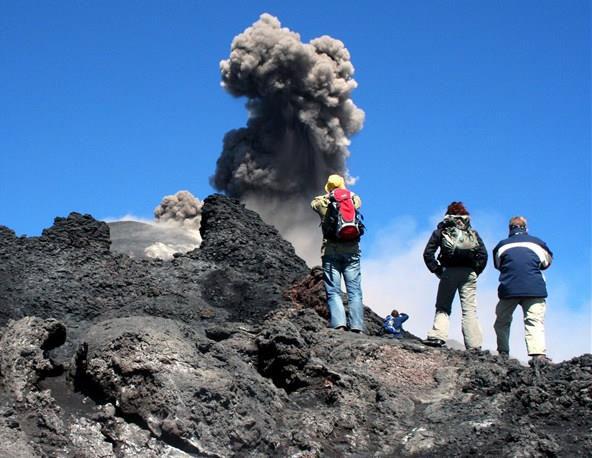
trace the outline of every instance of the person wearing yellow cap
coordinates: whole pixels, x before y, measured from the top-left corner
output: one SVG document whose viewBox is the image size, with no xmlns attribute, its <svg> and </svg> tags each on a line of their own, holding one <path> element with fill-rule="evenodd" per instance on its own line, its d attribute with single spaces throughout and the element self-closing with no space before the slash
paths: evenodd
<svg viewBox="0 0 592 458">
<path fill-rule="evenodd" d="M 330 327 L 337 329 L 349 330 L 359 333 L 364 331 L 364 309 L 362 300 L 359 237 L 363 234 L 363 227 L 357 209 L 361 208 L 361 198 L 346 188 L 344 178 L 336 173 L 329 176 L 324 187 L 326 194 L 315 197 L 311 203 L 313 210 L 317 212 L 321 218 L 323 233 L 323 240 L 321 251 L 322 267 L 330 317 Z M 347 319 L 341 295 L 341 280 L 343 276 L 348 297 L 348 321 Z"/>
<path fill-rule="evenodd" d="M 335 189 L 346 189 L 345 185 L 345 181 L 344 178 L 339 175 L 335 174 L 329 176 L 324 188 L 327 194 L 331 192 Z"/>
</svg>

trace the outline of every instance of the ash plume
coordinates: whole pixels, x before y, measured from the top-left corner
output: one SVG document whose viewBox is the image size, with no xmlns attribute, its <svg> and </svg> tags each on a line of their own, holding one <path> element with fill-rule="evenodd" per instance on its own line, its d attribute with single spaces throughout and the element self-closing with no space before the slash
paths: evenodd
<svg viewBox="0 0 592 458">
<path fill-rule="evenodd" d="M 169 195 L 164 197 L 161 202 L 154 210 L 154 216 L 157 223 L 166 222 L 175 222 L 182 226 L 199 228 L 201 216 L 201 210 L 203 203 L 189 192 L 189 191 L 178 191 L 175 195 Z"/>
<path fill-rule="evenodd" d="M 349 52 L 341 41 L 325 35 L 302 44 L 299 34 L 283 27 L 278 19 L 268 14 L 262 14 L 259 20 L 234 38 L 229 58 L 220 62 L 222 85 L 227 92 L 236 97 L 246 97 L 249 116 L 246 127 L 229 131 L 224 137 L 223 149 L 211 181 L 216 189 L 245 202 L 281 231 L 289 239 L 287 232 L 302 233 L 291 240 L 301 256 L 308 257 L 294 240 L 303 238 L 308 240 L 312 234 L 298 230 L 299 225 L 308 231 L 319 223 L 308 207 L 308 203 L 313 196 L 322 193 L 323 185 L 328 175 L 338 172 L 351 182 L 346 166 L 350 137 L 361 129 L 365 113 L 352 102 L 351 93 L 357 87 Z M 295 220 L 295 215 L 306 213 L 306 224 Z M 318 259 L 318 249 L 313 256 Z"/>
<path fill-rule="evenodd" d="M 165 230 L 167 235 L 177 241 L 156 241 L 144 249 L 144 255 L 151 258 L 172 259 L 174 253 L 181 252 L 181 253 L 190 251 L 200 246 L 202 240 L 199 232 L 199 228 L 201 220 L 201 210 L 203 203 L 188 191 L 180 191 L 173 195 L 169 195 L 164 197 L 159 205 L 154 209 L 155 225 L 161 229 Z"/>
</svg>

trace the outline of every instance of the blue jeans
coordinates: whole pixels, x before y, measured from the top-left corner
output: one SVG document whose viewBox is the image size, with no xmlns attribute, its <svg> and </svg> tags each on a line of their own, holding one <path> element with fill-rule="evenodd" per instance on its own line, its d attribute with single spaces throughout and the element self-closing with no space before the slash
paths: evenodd
<svg viewBox="0 0 592 458">
<path fill-rule="evenodd" d="M 341 276 L 343 275 L 348 296 L 349 312 L 349 329 L 363 331 L 364 329 L 364 312 L 362 300 L 361 282 L 360 259 L 359 253 L 349 254 L 339 254 L 325 255 L 322 257 L 323 277 L 327 296 L 330 319 L 330 326 L 334 328 L 347 325 L 344 307 L 341 295 Z"/>
</svg>

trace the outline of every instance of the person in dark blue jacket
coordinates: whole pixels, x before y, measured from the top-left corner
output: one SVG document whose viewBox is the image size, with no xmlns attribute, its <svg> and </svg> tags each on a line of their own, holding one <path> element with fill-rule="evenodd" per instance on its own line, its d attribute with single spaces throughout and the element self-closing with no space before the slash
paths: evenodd
<svg viewBox="0 0 592 458">
<path fill-rule="evenodd" d="M 393 310 L 390 315 L 386 316 L 383 324 L 385 332 L 392 335 L 395 338 L 403 338 L 403 331 L 402 324 L 410 317 L 404 313 L 400 313 L 396 310 Z"/>
<path fill-rule="evenodd" d="M 517 306 L 521 305 L 524 316 L 525 338 L 528 353 L 532 358 L 532 362 L 551 362 L 546 356 L 544 322 L 547 292 L 545 278 L 542 272 L 551 265 L 553 254 L 544 241 L 528 234 L 526 218 L 521 216 L 511 217 L 509 224 L 509 237 L 499 242 L 493 251 L 494 262 L 495 268 L 500 271 L 498 293 L 499 301 L 496 307 L 496 320 L 494 326 L 497 337 L 497 349 L 500 354 L 509 354 L 509 339 L 512 314 Z"/>
</svg>

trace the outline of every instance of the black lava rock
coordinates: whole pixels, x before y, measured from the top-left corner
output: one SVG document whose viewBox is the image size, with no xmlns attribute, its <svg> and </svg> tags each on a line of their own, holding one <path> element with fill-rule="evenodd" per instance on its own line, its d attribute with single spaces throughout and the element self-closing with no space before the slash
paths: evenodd
<svg viewBox="0 0 592 458">
<path fill-rule="evenodd" d="M 109 227 L 87 215 L 75 213 L 59 219 L 39 237 L 17 237 L 9 228 L 0 228 L 0 457 L 71 456 L 100 457 L 221 456 L 589 456 L 592 449 L 592 354 L 535 369 L 490 354 L 428 348 L 410 333 L 400 340 L 383 337 L 380 318 L 366 307 L 367 334 L 328 329 L 322 277 L 318 269 L 310 270 L 278 232 L 237 201 L 217 194 L 205 199 L 201 227 L 202 247 L 169 261 L 133 259 L 110 251 Z"/>
</svg>

